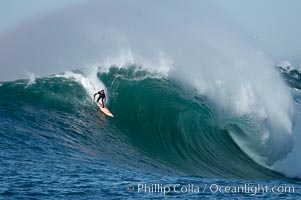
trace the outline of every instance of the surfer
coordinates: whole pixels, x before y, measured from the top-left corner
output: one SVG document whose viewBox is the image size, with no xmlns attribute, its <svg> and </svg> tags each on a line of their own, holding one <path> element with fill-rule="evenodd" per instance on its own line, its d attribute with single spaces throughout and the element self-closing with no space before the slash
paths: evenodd
<svg viewBox="0 0 301 200">
<path fill-rule="evenodd" d="M 103 109 L 104 107 L 104 101 L 106 101 L 106 96 L 104 90 L 100 90 L 100 91 L 94 94 L 94 101 L 97 94 L 100 96 L 97 98 L 97 104 L 101 98 L 102 104 Z"/>
</svg>

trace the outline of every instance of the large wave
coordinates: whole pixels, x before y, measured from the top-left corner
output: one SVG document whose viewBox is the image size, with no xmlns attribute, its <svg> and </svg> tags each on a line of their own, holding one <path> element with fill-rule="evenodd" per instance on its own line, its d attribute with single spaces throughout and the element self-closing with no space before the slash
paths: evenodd
<svg viewBox="0 0 301 200">
<path fill-rule="evenodd" d="M 146 70 L 138 66 L 129 66 L 124 68 L 112 67 L 106 70 L 101 69 L 97 71 L 95 67 L 91 72 L 74 71 L 43 78 L 34 78 L 13 82 L 1 83 L 0 92 L 3 100 L 1 104 L 3 116 L 10 116 L 7 108 L 11 113 L 15 109 L 25 110 L 22 117 L 29 130 L 35 129 L 42 130 L 41 135 L 55 127 L 56 131 L 53 137 L 63 141 L 69 146 L 76 149 L 79 145 L 82 151 L 91 152 L 91 144 L 96 152 L 100 144 L 110 151 L 108 157 L 117 159 L 140 168 L 160 165 L 162 169 L 172 169 L 181 173 L 209 177 L 217 177 L 247 179 L 280 178 L 279 174 L 269 169 L 278 170 L 287 175 L 295 177 L 299 175 L 292 172 L 293 166 L 285 164 L 276 167 L 272 164 L 260 163 L 257 159 L 281 161 L 286 156 L 274 157 L 270 158 L 269 156 L 288 154 L 287 149 L 279 148 L 276 153 L 268 150 L 275 149 L 279 138 L 274 139 L 272 134 L 267 137 L 265 132 L 268 128 L 265 122 L 251 113 L 243 115 L 223 112 L 211 98 L 201 94 L 193 88 L 183 87 L 183 83 L 169 78 L 164 74 L 153 71 Z M 109 106 L 112 112 L 116 115 L 116 119 L 108 121 L 102 116 L 97 116 L 99 112 L 92 101 L 91 95 L 93 91 L 105 86 L 109 96 Z M 102 122 L 101 126 L 106 126 L 106 131 L 118 138 L 118 144 L 113 145 L 112 137 L 108 139 L 107 144 L 95 142 L 96 134 L 104 131 L 96 121 Z M 153 161 L 141 166 L 139 159 L 126 160 L 138 151 Z M 128 145 L 134 148 L 125 155 L 123 147 Z M 111 155 L 114 148 L 121 149 L 119 155 Z M 48 124 L 38 123 L 37 119 L 44 119 Z M 13 103 L 16 99 L 18 100 L 18 108 Z M 68 134 L 68 129 L 73 130 L 72 134 Z M 62 113 L 64 118 L 58 118 Z M 298 173 L 298 168 L 293 170 Z"/>
<path fill-rule="evenodd" d="M 63 71 L 66 66 L 89 66 L 85 71 L 89 71 L 91 65 L 85 63 L 95 63 L 108 66 L 116 65 L 120 67 L 129 64 L 141 65 L 143 70 L 110 68 L 110 71 L 99 71 L 95 67 L 87 74 L 71 72 L 56 77 L 59 81 L 54 89 L 62 87 L 60 82 L 67 78 L 77 82 L 89 98 L 96 89 L 106 86 L 107 92 L 111 93 L 110 103 L 117 115 L 123 116 L 122 120 L 116 119 L 121 127 L 128 131 L 129 137 L 138 146 L 150 148 L 147 152 L 165 151 L 167 155 L 162 160 L 183 170 L 186 166 L 188 173 L 218 176 L 220 171 L 230 172 L 230 167 L 215 161 L 224 158 L 229 159 L 238 170 L 237 161 L 248 160 L 253 163 L 243 167 L 257 165 L 255 171 L 259 173 L 258 166 L 279 171 L 290 176 L 299 176 L 301 162 L 297 160 L 294 164 L 289 160 L 299 159 L 298 142 L 299 118 L 298 108 L 284 82 L 273 66 L 271 59 L 258 49 L 250 37 L 209 1 L 192 0 L 185 2 L 178 0 L 156 1 L 143 1 L 135 0 L 128 2 L 117 0 L 110 1 L 91 1 L 44 16 L 38 20 L 30 20 L 0 38 L 1 66 L 10 66 L 4 72 L 14 74 L 26 71 L 47 74 Z M 73 94 L 62 96 L 55 91 L 50 92 L 45 100 L 59 104 L 61 99 L 64 103 L 58 106 L 64 105 Z M 161 72 L 165 76 L 140 80 L 140 73 L 147 75 L 149 70 Z M 39 85 L 32 79 L 24 92 Z M 295 171 L 287 173 L 287 166 Z M 146 137 L 147 144 L 143 143 L 142 137 Z M 43 92 L 36 88 L 38 95 Z M 22 55 L 17 60 L 14 55 Z M 233 155 L 227 157 L 223 152 Z M 244 155 L 243 160 L 237 157 Z M 206 167 L 205 173 L 200 171 Z M 29 37 L 24 40 L 24 34 Z M 1 88 L 7 88 L 6 83 Z M 27 92 L 21 98 L 27 97 Z M 81 105 L 74 102 L 74 106 Z M 184 159 L 189 165 L 184 164 Z M 23 92 L 20 88 L 17 92 Z"/>
</svg>

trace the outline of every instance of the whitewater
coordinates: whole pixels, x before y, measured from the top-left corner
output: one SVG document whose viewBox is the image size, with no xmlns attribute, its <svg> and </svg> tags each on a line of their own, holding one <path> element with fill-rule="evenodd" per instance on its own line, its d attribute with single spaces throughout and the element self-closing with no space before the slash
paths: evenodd
<svg viewBox="0 0 301 200">
<path fill-rule="evenodd" d="M 193 183 L 199 186 L 219 184 L 224 186 L 231 185 L 256 184 L 272 186 L 292 185 L 295 189 L 294 193 L 269 193 L 270 197 L 277 199 L 282 195 L 288 198 L 300 198 L 301 161 L 300 136 L 301 92 L 300 72 L 276 67 L 275 61 L 259 48 L 250 36 L 208 1 L 164 1 L 170 9 L 166 10 L 152 2 L 111 0 L 113 1 L 91 1 L 31 21 L 0 37 L 0 52 L 3 57 L 0 64 L 16 70 L 17 80 L 2 81 L 0 85 L 0 162 L 0 196 L 7 198 L 41 198 L 45 199 L 92 198 L 141 198 L 146 194 L 137 192 L 140 184 L 158 184 L 162 186 L 178 184 L 189 186 Z M 214 198 L 248 198 L 254 194 L 231 194 L 213 193 L 209 190 L 203 193 L 171 194 L 171 197 L 193 198 L 197 197 Z M 115 116 L 112 120 L 101 113 L 93 101 L 93 94 L 103 88 L 108 96 L 106 104 Z M 148 198 L 165 197 L 159 192 L 149 192 Z M 259 198 L 267 198 L 266 192 L 259 192 Z M 113 8 L 119 15 L 115 16 L 110 12 Z M 24 56 L 12 60 L 14 54 Z M 53 30 L 54 23 L 61 27 Z M 24 41 L 23 35 L 31 35 Z M 190 12 L 183 12 L 183 7 Z M 55 38 L 53 43 L 48 38 Z M 33 50 L 27 51 L 28 45 Z M 21 79 L 22 73 L 27 74 Z"/>
</svg>

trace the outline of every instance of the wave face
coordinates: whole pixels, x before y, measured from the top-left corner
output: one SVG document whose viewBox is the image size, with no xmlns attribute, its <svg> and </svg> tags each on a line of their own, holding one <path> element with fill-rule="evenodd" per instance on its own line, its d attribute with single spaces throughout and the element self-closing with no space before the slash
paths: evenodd
<svg viewBox="0 0 301 200">
<path fill-rule="evenodd" d="M 256 145 L 262 138 L 262 128 L 257 119 L 250 115 L 226 118 L 209 98 L 190 88 L 184 88 L 182 84 L 155 72 L 149 72 L 137 66 L 131 66 L 124 68 L 110 67 L 108 71 L 98 73 L 91 78 L 80 71 L 76 71 L 49 77 L 3 83 L 0 87 L 1 101 L 0 105 L 1 135 L 1 144 L 7 151 L 7 158 L 11 157 L 14 152 L 11 146 L 20 147 L 30 155 L 32 148 L 39 152 L 54 152 L 58 155 L 67 153 L 72 154 L 78 154 L 85 153 L 119 163 L 130 165 L 143 170 L 149 169 L 171 171 L 175 173 L 208 177 L 220 177 L 232 179 L 271 179 L 283 177 L 279 173 L 272 171 L 277 169 L 257 162 L 256 156 L 266 156 L 264 147 Z M 108 119 L 100 113 L 91 98 L 93 81 L 102 81 L 108 91 L 109 107 L 117 118 Z M 250 153 L 245 150 L 254 145 L 255 150 Z M 282 167 L 280 171 L 285 174 L 285 168 Z M 264 145 L 274 145 L 268 143 Z"/>
<path fill-rule="evenodd" d="M 228 122 L 229 128 L 221 123 L 224 123 L 219 120 L 218 114 L 208 99 L 198 95 L 194 95 L 190 93 L 192 91 L 183 91 L 176 83 L 164 78 L 147 78 L 139 79 L 140 73 L 144 74 L 143 71 L 127 70 L 122 69 L 120 70 L 112 68 L 109 73 L 101 75 L 100 77 L 108 88 L 114 95 L 112 106 L 113 111 L 118 117 L 118 126 L 122 128 L 131 142 L 149 156 L 162 162 L 186 174 L 210 177 L 241 178 L 251 178 L 273 177 L 277 175 L 269 170 L 257 164 L 244 153 L 238 146 L 229 134 L 230 130 L 240 134 L 253 134 L 249 132 L 244 132 L 245 129 L 235 120 Z M 118 77 L 114 81 L 110 83 L 111 77 Z"/>
</svg>

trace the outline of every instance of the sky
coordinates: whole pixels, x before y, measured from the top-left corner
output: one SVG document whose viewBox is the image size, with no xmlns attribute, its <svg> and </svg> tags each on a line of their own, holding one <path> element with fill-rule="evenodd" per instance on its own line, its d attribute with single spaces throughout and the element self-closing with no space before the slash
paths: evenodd
<svg viewBox="0 0 301 200">
<path fill-rule="evenodd" d="M 30 69 L 29 72 L 36 70 L 32 65 L 41 65 L 41 61 L 48 62 L 49 66 L 45 66 L 45 68 L 59 64 L 71 65 L 75 62 L 65 63 L 63 58 L 54 57 L 66 52 L 66 57 L 70 58 L 75 57 L 77 60 L 83 53 L 88 58 L 100 48 L 94 48 L 97 42 L 93 42 L 94 38 L 101 39 L 97 32 L 89 31 L 90 26 L 81 24 L 88 23 L 94 20 L 94 26 L 102 26 L 101 21 L 106 19 L 97 20 L 96 18 L 110 16 L 114 18 L 115 22 L 124 16 L 123 11 L 111 13 L 116 9 L 113 7 L 108 7 L 112 10 L 102 10 L 108 14 L 104 15 L 95 8 L 87 6 L 83 10 L 79 4 L 81 2 L 90 2 L 90 0 L 62 0 L 58 1 L 50 0 L 28 0 L 24 1 L 16 0 L 0 0 L 0 54 L 2 51 L 2 56 L 0 60 L 0 69 L 6 67 L 7 75 L 0 72 L 0 81 L 8 77 L 11 79 L 16 70 L 20 70 L 14 66 L 23 64 L 21 59 L 25 60 L 24 65 Z M 301 17 L 301 1 L 295 0 L 210 0 L 241 29 L 245 30 L 255 42 L 258 47 L 264 50 L 267 55 L 272 57 L 276 61 L 284 61 L 288 60 L 294 66 L 301 67 L 301 50 L 300 52 L 301 41 L 299 38 L 301 31 L 300 21 Z M 135 10 L 134 1 L 130 0 L 123 3 L 125 7 L 132 7 L 131 9 Z M 168 11 L 170 7 L 166 1 L 161 2 L 160 9 Z M 149 1 L 142 2 L 140 7 L 153 6 Z M 54 23 L 62 30 L 53 30 Z M 49 51 L 42 52 L 42 43 Z M 83 39 L 84 35 L 86 38 L 89 33 L 89 41 Z M 44 73 L 54 73 L 50 69 Z M 126 27 L 127 31 L 130 32 L 131 27 Z M 144 13 L 140 12 L 141 18 L 143 18 Z M 84 27 L 87 32 L 81 32 Z M 183 5 L 189 1 L 182 1 Z M 180 21 L 178 27 L 183 26 Z M 109 37 L 108 34 L 100 37 Z M 182 8 L 177 8 L 180 13 Z M 110 27 L 110 23 L 104 25 Z M 56 43 L 57 47 L 50 43 Z M 82 14 L 82 17 L 75 14 Z M 94 4 L 100 6 L 98 2 Z M 60 35 L 65 35 L 63 39 Z M 73 51 L 78 48 L 78 52 Z M 52 30 L 53 34 L 48 33 Z M 131 14 L 127 13 L 131 18 Z M 20 78 L 20 74 L 16 77 Z M 198 17 L 197 14 L 193 17 Z"/>
<path fill-rule="evenodd" d="M 285 60 L 286 59 L 301 67 L 301 50 L 300 52 L 301 42 L 300 38 L 301 32 L 301 24 L 300 20 L 301 18 L 301 0 L 213 0 L 217 5 L 221 7 L 239 23 L 249 31 L 258 41 L 259 45 L 274 57 Z"/>
<path fill-rule="evenodd" d="M 301 11 L 301 1 L 297 0 L 216 0 L 212 0 L 234 19 L 249 31 L 258 41 L 260 45 L 274 56 L 283 59 L 287 59 L 298 60 L 301 56 L 300 50 L 301 43 L 299 37 L 301 34 Z M 0 33 L 8 30 L 16 26 L 24 20 L 36 17 L 44 13 L 48 13 L 69 5 L 75 4 L 79 2 L 83 2 L 86 0 L 62 0 L 58 1 L 48 0 L 28 0 L 24 1 L 16 0 L 1 0 L 0 7 Z"/>
<path fill-rule="evenodd" d="M 84 0 L 61 0 L 57 1 L 53 0 L 20 0 L 0 0 L 0 33 L 8 30 L 16 26 L 24 20 L 25 20 L 36 17 L 44 13 L 54 11 L 63 7 L 66 6 L 83 1 Z"/>
</svg>

